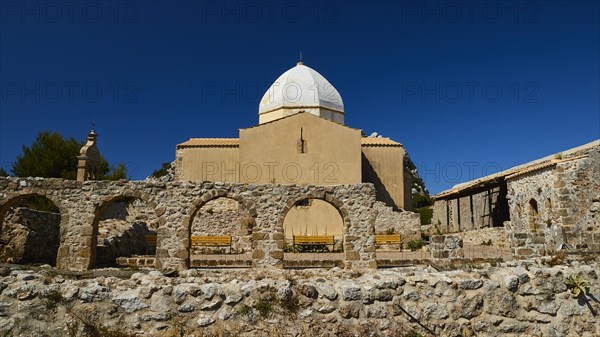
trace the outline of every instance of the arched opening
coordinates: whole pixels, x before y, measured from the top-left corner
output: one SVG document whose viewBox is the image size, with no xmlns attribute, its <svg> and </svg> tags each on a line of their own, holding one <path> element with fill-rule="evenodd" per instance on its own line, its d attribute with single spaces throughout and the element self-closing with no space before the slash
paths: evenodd
<svg viewBox="0 0 600 337">
<path fill-rule="evenodd" d="M 336 250 L 343 251 L 342 245 L 343 237 L 343 220 L 337 209 L 329 203 L 323 200 L 317 199 L 302 199 L 294 204 L 294 206 L 289 210 L 284 219 L 283 225 L 286 242 L 286 246 L 294 245 L 293 240 L 294 236 L 333 236 L 335 242 L 335 246 L 321 246 L 317 245 L 314 247 L 306 246 L 304 247 L 296 245 L 296 249 L 302 251 L 308 250 L 311 251 L 321 251 L 326 248 L 330 251 Z"/>
<path fill-rule="evenodd" d="M 0 207 L 1 226 L 0 231 L 0 262 L 7 263 L 40 265 L 45 263 L 55 267 L 60 243 L 60 235 L 61 215 L 59 207 L 52 201 L 44 196 L 36 194 L 27 194 L 12 199 Z"/>
<path fill-rule="evenodd" d="M 549 197 L 545 202 L 544 205 L 546 216 L 545 222 L 549 228 L 552 224 L 552 203 Z"/>
<path fill-rule="evenodd" d="M 94 236 L 92 240 L 95 251 L 92 255 L 91 267 L 139 266 L 145 265 L 145 260 L 141 257 L 156 256 L 156 236 L 158 224 L 155 218 L 153 209 L 147 202 L 138 197 L 122 196 L 108 201 L 99 208 L 94 221 Z"/>
<path fill-rule="evenodd" d="M 191 267 L 201 267 L 209 265 L 215 266 L 219 265 L 244 266 L 251 263 L 252 239 L 252 230 L 254 226 L 254 219 L 248 209 L 240 202 L 232 198 L 222 196 L 210 200 L 200 206 L 193 214 L 190 221 L 190 237 L 189 258 Z"/>
<path fill-rule="evenodd" d="M 539 214 L 537 201 L 535 199 L 531 199 L 529 202 L 528 207 L 528 222 L 530 230 L 536 231 L 539 227 Z"/>
<path fill-rule="evenodd" d="M 307 198 L 296 201 L 289 209 L 285 215 L 283 222 L 283 230 L 285 239 L 284 248 L 284 266 L 291 267 L 317 267 L 338 265 L 338 262 L 344 260 L 344 220 L 338 209 L 330 203 L 324 200 L 311 198 Z"/>
</svg>

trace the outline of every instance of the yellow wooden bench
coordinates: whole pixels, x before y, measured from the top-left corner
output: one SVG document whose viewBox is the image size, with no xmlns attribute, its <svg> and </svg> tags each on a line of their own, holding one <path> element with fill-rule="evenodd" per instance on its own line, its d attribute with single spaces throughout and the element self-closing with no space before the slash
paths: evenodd
<svg viewBox="0 0 600 337">
<path fill-rule="evenodd" d="M 231 254 L 231 250 L 232 236 L 191 236 L 191 246 L 194 247 L 206 246 L 215 247 L 229 247 L 229 251 Z"/>
<path fill-rule="evenodd" d="M 293 235 L 293 246 L 300 245 L 330 245 L 333 247 L 335 243 L 334 238 L 334 236 L 305 236 Z"/>
<path fill-rule="evenodd" d="M 151 251 L 151 248 L 156 248 L 157 244 L 157 235 L 155 234 L 147 234 L 149 235 L 145 235 L 146 249 L 146 254 L 149 255 Z"/>
<path fill-rule="evenodd" d="M 394 234 L 390 235 L 376 235 L 375 238 L 375 244 L 377 245 L 390 244 L 397 244 L 401 247 L 401 236 L 398 234 Z"/>
</svg>

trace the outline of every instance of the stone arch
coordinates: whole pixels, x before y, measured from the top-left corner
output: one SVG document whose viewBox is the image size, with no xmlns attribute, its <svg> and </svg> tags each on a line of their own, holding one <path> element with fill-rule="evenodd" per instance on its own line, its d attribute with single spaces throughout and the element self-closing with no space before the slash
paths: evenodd
<svg viewBox="0 0 600 337">
<path fill-rule="evenodd" d="M 25 245 L 22 249 L 27 250 L 29 246 L 34 245 L 39 249 L 45 250 L 36 254 L 21 254 L 24 259 L 33 259 L 24 263 L 31 262 L 47 262 L 56 266 L 60 264 L 59 260 L 64 257 L 60 253 L 66 238 L 60 233 L 67 233 L 64 229 L 68 225 L 69 217 L 68 207 L 67 209 L 61 199 L 53 195 L 49 195 L 44 191 L 24 191 L 20 193 L 11 195 L 2 202 L 0 202 L 0 235 L 5 231 L 5 219 L 9 210 L 23 201 L 35 197 L 41 197 L 46 199 L 53 203 L 58 209 L 59 216 L 57 229 L 48 233 L 42 234 L 43 238 L 40 242 L 27 244 L 30 239 L 29 232 L 25 240 Z M 39 256 L 46 255 L 47 248 L 51 249 L 52 257 L 48 260 L 39 259 Z M 57 244 L 56 248 L 52 248 L 52 237 L 54 237 Z M 1 242 L 2 246 L 1 248 L 3 251 L 5 242 Z M 24 214 L 25 217 L 32 214 Z"/>
<path fill-rule="evenodd" d="M 535 232 L 538 228 L 539 220 L 539 210 L 537 201 L 533 198 L 529 200 L 528 205 L 528 221 L 529 229 Z"/>
<path fill-rule="evenodd" d="M 160 217 L 156 210 L 157 204 L 151 196 L 145 193 L 138 191 L 132 191 L 128 190 L 116 195 L 110 195 L 104 198 L 95 209 L 93 214 L 93 218 L 91 221 L 91 240 L 90 255 L 88 269 L 96 267 L 97 261 L 99 229 L 99 226 L 106 211 L 114 205 L 120 202 L 131 202 L 135 200 L 139 200 L 145 203 L 148 210 L 154 217 L 152 220 L 156 221 L 157 227 L 160 222 Z M 157 228 L 146 232 L 142 227 L 141 231 L 145 234 L 157 234 Z M 136 246 L 145 245 L 145 237 L 136 239 L 141 242 Z M 161 239 L 162 238 L 158 237 L 157 240 L 157 247 Z"/>
<path fill-rule="evenodd" d="M 290 209 L 296 205 L 299 202 L 306 199 L 317 199 L 322 200 L 328 203 L 334 207 L 338 212 L 342 218 L 345 228 L 348 228 L 350 225 L 349 213 L 344 206 L 343 202 L 334 197 L 329 194 L 325 194 L 321 196 L 317 195 L 305 195 L 303 196 L 290 198 L 286 203 L 282 210 L 281 214 L 279 216 L 276 226 L 276 231 L 283 231 L 283 223 L 286 216 Z"/>
<path fill-rule="evenodd" d="M 209 206 L 213 202 L 222 198 L 231 200 L 237 203 L 240 207 L 241 214 L 245 213 L 247 217 L 246 220 L 246 227 L 239 231 L 245 230 L 246 234 L 243 238 L 233 236 L 232 241 L 233 248 L 240 247 L 244 247 L 243 252 L 249 252 L 252 248 L 252 235 L 256 227 L 256 217 L 257 213 L 253 202 L 241 197 L 239 194 L 229 192 L 225 190 L 211 190 L 192 203 L 189 209 L 188 214 L 183 221 L 183 227 L 185 228 L 186 236 L 184 239 L 185 245 L 185 252 L 178 252 L 178 256 L 187 256 L 187 264 L 190 268 L 190 257 L 192 253 L 191 246 L 191 237 L 193 234 L 194 221 L 201 212 L 205 206 Z M 216 233 L 212 235 L 222 234 L 226 235 L 225 233 Z M 242 250 L 237 249 L 238 254 Z"/>
<path fill-rule="evenodd" d="M 284 248 L 286 236 L 284 226 L 285 220 L 291 209 L 305 200 L 319 200 L 324 202 L 333 207 L 339 215 L 342 221 L 342 245 L 345 246 L 346 241 L 345 237 L 348 233 L 351 223 L 348 215 L 349 213 L 344 206 L 343 202 L 342 202 L 330 194 L 326 193 L 322 195 L 312 195 L 312 194 L 291 198 L 287 201 L 280 214 L 276 226 L 275 231 L 282 234 L 279 236 L 282 240 L 276 240 L 278 247 Z"/>
</svg>

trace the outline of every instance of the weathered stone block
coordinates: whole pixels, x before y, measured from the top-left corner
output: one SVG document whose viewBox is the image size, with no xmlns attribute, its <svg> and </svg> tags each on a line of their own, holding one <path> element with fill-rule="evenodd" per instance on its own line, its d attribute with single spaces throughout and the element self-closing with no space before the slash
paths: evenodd
<svg viewBox="0 0 600 337">
<path fill-rule="evenodd" d="M 360 260 L 360 256 L 358 252 L 354 251 L 346 251 L 345 256 L 347 261 L 348 260 Z"/>
<path fill-rule="evenodd" d="M 517 254 L 523 256 L 528 256 L 533 254 L 535 252 L 530 248 L 521 248 L 517 249 Z"/>
<path fill-rule="evenodd" d="M 263 259 L 265 255 L 264 251 L 260 249 L 255 249 L 252 254 L 252 258 L 255 259 Z"/>
<path fill-rule="evenodd" d="M 284 255 L 284 252 L 281 250 L 277 251 L 273 251 L 269 252 L 269 255 L 274 258 L 277 259 L 283 259 Z"/>
<path fill-rule="evenodd" d="M 267 240 L 269 238 L 269 234 L 267 233 L 253 233 L 252 236 L 252 240 L 254 241 L 263 240 Z"/>
</svg>

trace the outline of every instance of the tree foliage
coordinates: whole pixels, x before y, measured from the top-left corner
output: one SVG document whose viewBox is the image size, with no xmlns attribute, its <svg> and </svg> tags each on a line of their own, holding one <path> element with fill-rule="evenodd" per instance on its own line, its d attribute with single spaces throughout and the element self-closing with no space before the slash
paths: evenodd
<svg viewBox="0 0 600 337">
<path fill-rule="evenodd" d="M 150 177 L 155 178 L 159 178 L 167 175 L 170 174 L 170 171 L 172 167 L 172 163 L 170 162 L 164 162 L 166 163 L 162 163 L 161 168 L 153 171 L 150 176 Z"/>
<path fill-rule="evenodd" d="M 65 139 L 58 133 L 47 131 L 39 132 L 33 143 L 29 146 L 23 145 L 23 153 L 17 157 L 15 162 L 12 167 L 12 171 L 15 176 L 22 177 L 38 177 L 53 178 L 76 179 L 77 173 L 77 157 L 84 142 L 80 142 L 73 138 Z M 103 158 L 101 158 L 100 171 L 100 180 L 110 180 L 125 179 L 127 174 L 125 165 L 121 162 L 116 165 L 111 165 Z"/>
<path fill-rule="evenodd" d="M 119 162 L 118 164 L 114 165 L 115 164 L 110 165 L 104 158 L 101 159 L 100 170 L 101 174 L 100 175 L 99 180 L 112 180 L 127 179 L 127 171 L 126 167 L 123 162 Z"/>
<path fill-rule="evenodd" d="M 2 168 L 0 168 L 0 177 L 6 177 L 10 175 Z"/>
<path fill-rule="evenodd" d="M 33 176 L 34 177 L 46 177 L 72 179 L 76 179 L 77 169 L 77 155 L 79 155 L 79 149 L 84 145 L 72 137 L 68 139 L 64 139 L 60 134 L 46 131 L 39 133 L 31 146 L 22 146 L 23 153 L 17 157 L 15 162 L 12 167 L 12 171 L 16 176 L 21 177 Z"/>
<path fill-rule="evenodd" d="M 431 223 L 433 212 L 431 205 L 433 205 L 434 201 L 426 187 L 425 183 L 419 174 L 416 166 L 407 154 L 405 156 L 405 169 L 411 173 L 412 177 L 412 207 L 413 211 L 420 214 L 421 222 L 422 225 L 426 225 Z"/>
</svg>

